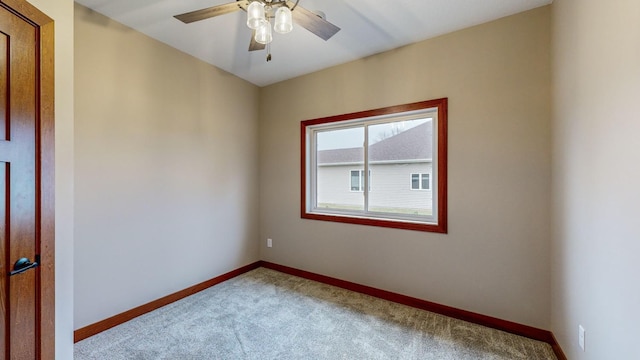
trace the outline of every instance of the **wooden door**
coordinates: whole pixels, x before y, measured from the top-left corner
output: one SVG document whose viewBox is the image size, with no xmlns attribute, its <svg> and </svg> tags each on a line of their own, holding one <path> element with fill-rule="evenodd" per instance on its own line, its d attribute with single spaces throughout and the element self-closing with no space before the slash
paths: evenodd
<svg viewBox="0 0 640 360">
<path fill-rule="evenodd" d="M 0 5 L 0 326 L 2 333 L 0 359 L 34 359 L 53 358 L 53 233 L 52 122 L 52 79 L 51 46 L 43 41 L 52 34 L 43 34 L 43 27 L 39 25 L 45 18 L 25 1 L 3 1 Z"/>
</svg>

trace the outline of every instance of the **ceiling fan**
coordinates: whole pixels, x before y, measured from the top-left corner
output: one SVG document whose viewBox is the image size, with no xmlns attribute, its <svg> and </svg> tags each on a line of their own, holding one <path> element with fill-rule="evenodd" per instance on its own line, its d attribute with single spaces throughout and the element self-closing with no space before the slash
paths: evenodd
<svg viewBox="0 0 640 360">
<path fill-rule="evenodd" d="M 210 7 L 173 16 L 184 23 L 190 23 L 242 10 L 247 12 L 247 26 L 253 31 L 248 51 L 253 51 L 265 49 L 266 45 L 272 41 L 271 27 L 271 19 L 274 19 L 274 31 L 281 33 L 286 33 L 292 30 L 292 21 L 326 41 L 338 32 L 340 28 L 325 20 L 322 13 L 315 13 L 298 5 L 299 0 L 292 1 L 288 0 L 238 0 L 234 2 Z M 267 57 L 267 61 L 271 60 L 270 53 Z"/>
</svg>

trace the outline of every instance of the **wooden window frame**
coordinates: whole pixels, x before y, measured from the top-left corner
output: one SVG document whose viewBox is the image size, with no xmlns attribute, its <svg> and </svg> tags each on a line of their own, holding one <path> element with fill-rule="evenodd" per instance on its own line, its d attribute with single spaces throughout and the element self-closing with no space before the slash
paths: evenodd
<svg viewBox="0 0 640 360">
<path fill-rule="evenodd" d="M 436 99 L 351 113 L 301 121 L 300 129 L 301 149 L 301 194 L 300 203 L 301 218 L 307 219 L 373 226 L 439 233 L 447 233 L 447 132 L 448 102 L 447 98 Z M 436 223 L 429 223 L 405 220 L 376 218 L 362 216 L 330 214 L 321 214 L 310 210 L 307 178 L 309 164 L 307 150 L 309 142 L 308 135 L 308 127 L 324 124 L 350 121 L 378 116 L 390 115 L 419 110 L 437 108 L 437 121 L 437 189 L 431 189 L 437 192 L 437 216 Z M 431 185 L 433 185 L 432 179 L 430 179 Z"/>
</svg>

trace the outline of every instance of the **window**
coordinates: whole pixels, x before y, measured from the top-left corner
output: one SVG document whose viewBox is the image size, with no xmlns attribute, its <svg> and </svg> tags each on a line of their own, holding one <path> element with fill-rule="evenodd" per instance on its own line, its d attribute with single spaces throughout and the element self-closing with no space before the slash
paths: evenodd
<svg viewBox="0 0 640 360">
<path fill-rule="evenodd" d="M 415 173 L 411 174 L 411 189 L 414 190 L 429 190 L 430 188 L 430 174 L 426 173 L 419 174 Z"/>
<path fill-rule="evenodd" d="M 356 191 L 360 192 L 363 191 L 364 187 L 364 170 L 351 170 L 350 173 L 350 190 L 352 191 Z M 370 185 L 371 179 L 371 171 L 369 171 L 369 191 L 371 191 L 371 183 Z"/>
<path fill-rule="evenodd" d="M 415 103 L 303 121 L 301 125 L 301 217 L 309 219 L 445 233 L 447 232 L 447 165 L 447 98 Z M 371 172 L 375 173 L 375 192 L 371 187 Z M 348 176 L 348 186 L 345 186 L 345 176 Z M 410 178 L 410 187 L 406 185 Z"/>
</svg>

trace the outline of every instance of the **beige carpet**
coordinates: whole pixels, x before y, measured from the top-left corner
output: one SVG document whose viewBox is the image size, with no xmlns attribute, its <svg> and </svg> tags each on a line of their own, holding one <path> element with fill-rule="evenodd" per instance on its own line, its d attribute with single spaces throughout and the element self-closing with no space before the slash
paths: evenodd
<svg viewBox="0 0 640 360">
<path fill-rule="evenodd" d="M 266 269 L 260 268 L 235 278 L 77 343 L 75 349 L 75 360 L 102 359 L 116 360 L 123 359 L 327 359 L 518 359 L 556 359 L 551 348 L 548 344 L 458 320 Z"/>
</svg>

